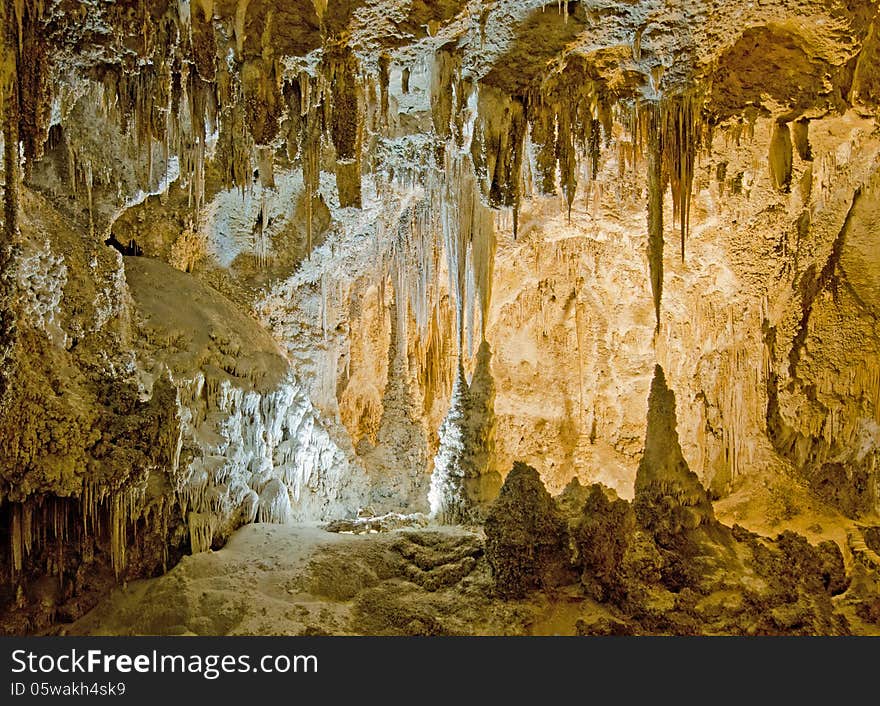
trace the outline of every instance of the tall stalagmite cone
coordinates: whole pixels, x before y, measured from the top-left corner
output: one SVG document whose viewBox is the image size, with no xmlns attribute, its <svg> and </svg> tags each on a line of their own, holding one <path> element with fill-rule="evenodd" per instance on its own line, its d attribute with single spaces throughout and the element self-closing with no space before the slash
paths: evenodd
<svg viewBox="0 0 880 706">
<path fill-rule="evenodd" d="M 639 524 L 654 533 L 661 542 L 683 531 L 714 520 L 714 513 L 706 492 L 696 474 L 691 471 L 682 453 L 677 431 L 675 395 L 667 386 L 663 369 L 657 364 L 649 396 L 645 449 L 636 475 L 634 507 Z"/>
<path fill-rule="evenodd" d="M 778 190 L 788 192 L 791 182 L 793 159 L 793 147 L 790 130 L 787 124 L 778 120 L 774 125 L 770 143 L 769 162 L 770 170 L 774 185 Z"/>
<path fill-rule="evenodd" d="M 468 412 L 468 423 L 473 439 L 472 458 L 474 477 L 465 479 L 465 491 L 475 506 L 484 507 L 498 496 L 502 481 L 500 473 L 495 468 L 496 429 L 497 425 L 495 414 L 495 385 L 490 366 L 492 353 L 488 342 L 483 340 L 478 351 L 476 366 L 469 389 L 470 404 Z"/>
<path fill-rule="evenodd" d="M 501 477 L 495 467 L 495 421 L 494 407 L 495 389 L 490 370 L 491 352 L 489 345 L 484 340 L 479 350 L 476 370 L 469 386 L 461 364 L 455 382 L 449 411 L 440 428 L 440 443 L 436 457 L 429 495 L 431 514 L 441 522 L 451 524 L 478 522 L 482 520 L 489 503 L 495 499 L 501 486 Z"/>
<path fill-rule="evenodd" d="M 431 515 L 445 525 L 469 522 L 469 506 L 463 490 L 464 480 L 468 464 L 467 459 L 469 442 L 468 435 L 467 415 L 469 406 L 469 390 L 460 358 L 459 365 L 452 392 L 449 411 L 441 424 L 439 432 L 440 441 L 430 482 L 429 499 Z"/>
</svg>

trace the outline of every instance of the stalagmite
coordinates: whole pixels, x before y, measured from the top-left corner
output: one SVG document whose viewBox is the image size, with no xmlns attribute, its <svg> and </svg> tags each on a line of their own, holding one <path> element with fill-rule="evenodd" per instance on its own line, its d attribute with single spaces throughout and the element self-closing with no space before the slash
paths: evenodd
<svg viewBox="0 0 880 706">
<path fill-rule="evenodd" d="M 294 161 L 299 154 L 302 128 L 303 124 L 302 115 L 302 91 L 299 78 L 295 76 L 284 83 L 282 93 L 286 102 L 286 128 L 285 141 L 287 157 L 290 162 Z"/>
<path fill-rule="evenodd" d="M 537 588 L 549 588 L 565 583 L 569 560 L 568 554 L 569 532 L 559 508 L 547 491 L 537 471 L 532 467 L 517 461 L 508 474 L 497 501 L 492 506 L 485 521 L 487 559 L 492 568 L 496 589 L 503 595 L 513 598 L 521 598 Z"/>
<path fill-rule="evenodd" d="M 468 386 L 461 363 L 459 365 L 450 402 L 449 410 L 439 430 L 440 442 L 434 465 L 428 497 L 431 515 L 444 524 L 457 524 L 471 521 L 473 508 L 471 500 L 465 493 L 465 480 L 470 472 L 469 463 L 469 446 L 471 441 L 469 437 L 468 414 L 470 403 Z"/>
<path fill-rule="evenodd" d="M 562 188 L 568 210 L 568 218 L 571 219 L 571 211 L 577 189 L 576 175 L 577 171 L 574 136 L 571 121 L 571 116 L 567 110 L 562 110 L 558 115 L 556 146 L 556 155 L 558 159 Z M 594 180 L 598 169 L 598 147 L 597 154 L 591 155 L 593 176 Z"/>
<path fill-rule="evenodd" d="M 705 490 L 697 477 L 689 468 L 683 456 L 678 436 L 675 395 L 667 386 L 662 366 L 656 365 L 648 403 L 648 413 L 644 452 L 636 474 L 634 508 L 640 524 L 655 533 L 659 540 L 667 540 L 683 530 L 692 529 L 714 520 L 713 509 Z"/>
</svg>

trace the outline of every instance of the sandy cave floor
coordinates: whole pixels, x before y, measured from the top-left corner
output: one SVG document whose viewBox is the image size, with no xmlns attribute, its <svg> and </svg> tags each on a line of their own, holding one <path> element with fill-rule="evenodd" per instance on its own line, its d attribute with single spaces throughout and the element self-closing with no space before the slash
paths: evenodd
<svg viewBox="0 0 880 706">
<path fill-rule="evenodd" d="M 450 634 L 574 634 L 576 620 L 586 617 L 597 618 L 611 615 L 598 603 L 562 589 L 551 601 L 543 592 L 518 602 L 490 598 L 492 579 L 482 553 L 482 539 L 476 531 L 446 526 L 358 535 L 329 532 L 313 524 L 280 525 L 252 524 L 237 530 L 223 549 L 187 556 L 166 575 L 120 586 L 96 608 L 73 624 L 61 627 L 61 632 L 72 635 L 258 635 Z"/>
</svg>

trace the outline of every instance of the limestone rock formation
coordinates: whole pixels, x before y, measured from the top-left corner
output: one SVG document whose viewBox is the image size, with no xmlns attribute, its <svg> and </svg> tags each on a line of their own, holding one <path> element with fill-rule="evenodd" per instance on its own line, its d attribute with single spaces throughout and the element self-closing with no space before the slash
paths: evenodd
<svg viewBox="0 0 880 706">
<path fill-rule="evenodd" d="M 494 409 L 495 390 L 490 368 L 491 353 L 488 343 L 484 341 L 478 351 L 475 371 L 469 386 L 460 367 L 454 384 L 449 411 L 439 429 L 439 446 L 432 475 L 429 496 L 432 514 L 447 523 L 467 523 L 481 520 L 487 506 L 497 496 L 502 479 L 496 468 L 495 440 L 496 424 Z"/>
<path fill-rule="evenodd" d="M 568 530 L 560 511 L 544 487 L 536 470 L 519 462 L 509 472 L 499 495 L 491 507 L 485 521 L 486 553 L 493 572 L 496 588 L 502 596 L 519 597 L 536 588 L 551 588 L 563 583 L 569 569 Z"/>
<path fill-rule="evenodd" d="M 662 366 L 656 365 L 648 405 L 647 427 L 644 450 L 635 481 L 634 509 L 640 525 L 651 531 L 663 543 L 683 530 L 691 530 L 714 520 L 713 510 L 707 494 L 696 475 L 691 471 L 682 453 L 677 432 L 675 395 L 667 386 Z"/>
</svg>

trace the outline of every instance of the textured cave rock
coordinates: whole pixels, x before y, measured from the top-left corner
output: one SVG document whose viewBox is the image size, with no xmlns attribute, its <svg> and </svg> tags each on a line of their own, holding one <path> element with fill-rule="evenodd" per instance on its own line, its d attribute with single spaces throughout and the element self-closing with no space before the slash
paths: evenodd
<svg viewBox="0 0 880 706">
<path fill-rule="evenodd" d="M 630 504 L 618 498 L 598 484 L 587 489 L 587 494 L 574 525 L 573 540 L 583 572 L 582 580 L 588 593 L 600 600 L 613 596 L 621 598 L 626 590 L 624 583 L 626 570 L 623 563 L 631 544 L 635 543 L 637 530 L 635 516 Z"/>
<path fill-rule="evenodd" d="M 850 624 L 830 599 L 848 590 L 851 579 L 845 570 L 841 550 L 834 541 L 811 545 L 804 537 L 788 530 L 772 541 L 740 528 L 714 523 L 691 530 L 687 540 L 664 545 L 639 526 L 633 505 L 599 484 L 569 489 L 555 500 L 547 494 L 532 468 L 519 464 L 511 473 L 486 523 L 486 555 L 492 569 L 495 588 L 501 595 L 521 598 L 575 580 L 573 569 L 580 572 L 580 585 L 585 594 L 610 610 L 610 614 L 577 619 L 576 634 L 593 635 L 658 633 L 681 634 L 849 634 Z M 871 620 L 870 605 L 853 596 L 849 599 Z M 657 515 L 676 513 L 671 505 Z"/>
<path fill-rule="evenodd" d="M 573 570 L 580 573 L 580 585 L 587 596 L 614 609 L 613 617 L 578 620 L 577 634 L 671 633 L 676 634 L 848 634 L 851 624 L 830 600 L 851 586 L 839 545 L 829 540 L 815 545 L 789 529 L 773 540 L 716 521 L 704 490 L 682 459 L 675 431 L 675 400 L 658 365 L 652 386 L 648 427 L 634 501 L 630 503 L 599 483 L 585 488 L 574 480 L 556 500 L 548 494 L 534 469 L 518 463 L 510 473 L 486 521 L 486 556 L 492 568 L 496 590 L 502 595 L 524 597 L 541 588 L 547 589 L 573 579 Z M 870 615 L 870 609 L 853 597 L 863 615 Z"/>
<path fill-rule="evenodd" d="M 517 463 L 508 474 L 499 495 L 490 508 L 485 521 L 486 543 L 486 554 L 493 571 L 496 588 L 502 596 L 519 597 L 536 588 L 552 588 L 565 582 L 569 572 L 568 530 L 562 515 L 541 481 L 535 469 L 525 464 Z"/>
</svg>

